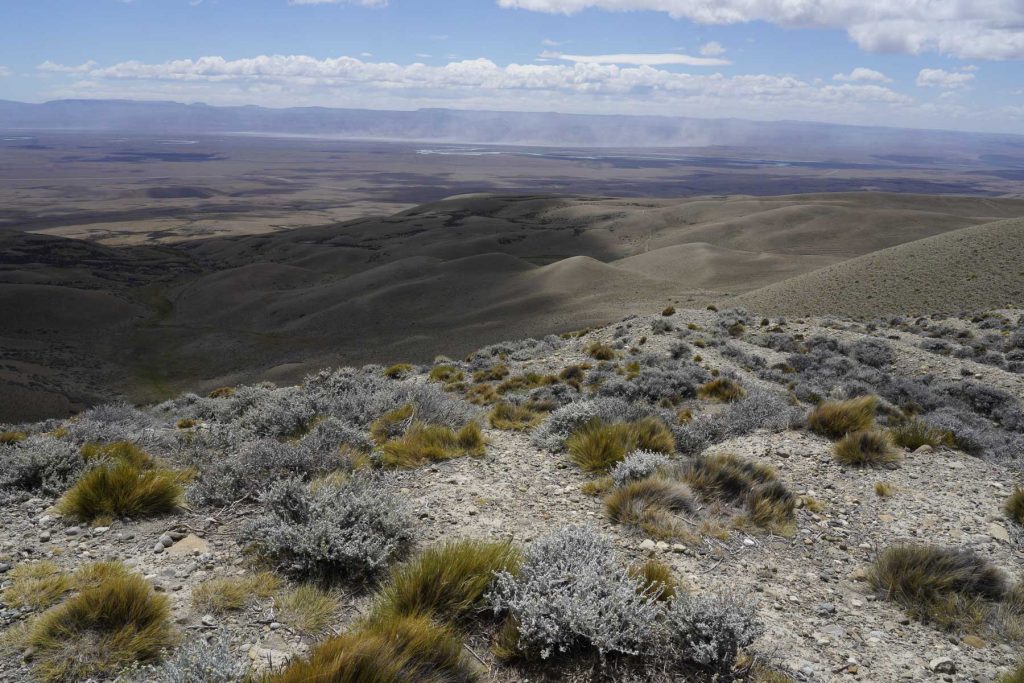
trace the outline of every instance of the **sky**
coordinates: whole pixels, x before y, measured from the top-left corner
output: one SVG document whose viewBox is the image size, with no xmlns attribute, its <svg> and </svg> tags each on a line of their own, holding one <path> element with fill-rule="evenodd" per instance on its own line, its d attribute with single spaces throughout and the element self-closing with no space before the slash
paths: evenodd
<svg viewBox="0 0 1024 683">
<path fill-rule="evenodd" d="M 66 98 L 122 98 L 206 103 L 215 105 L 320 106 L 384 109 L 451 108 L 609 114 L 644 114 L 765 120 L 794 119 L 856 124 L 1024 133 L 1024 0 L 1 0 L 0 5 L 0 99 L 36 102 Z"/>
</svg>

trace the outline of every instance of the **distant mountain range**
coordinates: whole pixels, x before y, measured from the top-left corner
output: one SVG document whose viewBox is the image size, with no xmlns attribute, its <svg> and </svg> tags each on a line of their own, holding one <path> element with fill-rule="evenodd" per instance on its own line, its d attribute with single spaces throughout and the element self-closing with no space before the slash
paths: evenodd
<svg viewBox="0 0 1024 683">
<path fill-rule="evenodd" d="M 790 121 L 764 122 L 730 119 L 703 119 L 656 116 L 591 115 L 438 109 L 395 111 L 312 107 L 275 109 L 252 106 L 220 107 L 159 101 L 96 100 L 63 100 L 34 104 L 0 100 L 0 129 L 110 131 L 168 134 L 240 133 L 317 136 L 350 139 L 375 139 L 506 145 L 574 147 L 745 147 L 766 151 L 814 151 L 846 156 L 853 152 L 876 155 L 899 154 L 927 159 L 965 156 L 971 160 L 1003 164 L 1024 158 L 1024 136 L 866 127 Z"/>
</svg>

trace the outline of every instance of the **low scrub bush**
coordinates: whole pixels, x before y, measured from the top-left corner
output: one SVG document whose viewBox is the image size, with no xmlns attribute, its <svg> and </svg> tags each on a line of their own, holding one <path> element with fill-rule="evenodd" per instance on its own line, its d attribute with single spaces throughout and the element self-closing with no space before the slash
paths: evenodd
<svg viewBox="0 0 1024 683">
<path fill-rule="evenodd" d="M 604 655 L 615 653 L 633 655 L 648 651 L 657 635 L 660 610 L 656 591 L 646 589 L 643 583 L 632 576 L 616 555 L 610 542 L 593 531 L 582 527 L 566 527 L 538 539 L 527 548 L 519 573 L 499 572 L 489 598 L 495 611 L 509 619 L 500 644 L 505 655 L 546 659 L 556 654 L 578 649 L 588 649 Z"/>
<path fill-rule="evenodd" d="M 525 406 L 501 402 L 496 405 L 487 416 L 492 427 L 496 429 L 514 431 L 526 431 L 538 425 L 543 419 L 543 415 Z"/>
<path fill-rule="evenodd" d="M 622 461 L 613 467 L 610 474 L 615 486 L 622 486 L 629 482 L 644 479 L 653 474 L 660 468 L 667 466 L 671 460 L 663 454 L 644 450 L 638 450 L 631 453 Z"/>
<path fill-rule="evenodd" d="M 735 663 L 740 649 L 748 647 L 765 632 L 763 625 L 756 617 L 756 605 L 751 601 L 733 594 L 715 595 L 698 595 L 682 594 L 671 603 L 666 616 L 669 641 L 678 655 L 687 661 L 698 665 L 713 675 L 727 680 Z"/>
<path fill-rule="evenodd" d="M 478 679 L 474 667 L 466 660 L 459 636 L 450 628 L 436 624 L 423 615 L 379 621 L 325 641 L 316 646 L 308 660 L 295 661 L 283 671 L 268 678 L 266 683 L 307 683 L 311 681 L 329 681 L 333 683 L 403 682 L 430 683 L 469 683 Z"/>
<path fill-rule="evenodd" d="M 717 378 L 700 386 L 697 392 L 698 396 L 702 398 L 718 401 L 725 403 L 737 401 L 745 396 L 746 392 L 739 383 L 734 380 L 726 378 Z"/>
<path fill-rule="evenodd" d="M 32 663 L 37 676 L 46 681 L 81 680 L 112 675 L 133 663 L 154 661 L 177 640 L 169 621 L 170 613 L 167 598 L 154 593 L 152 587 L 139 574 L 132 574 L 122 567 L 121 571 L 102 571 L 103 579 L 83 587 L 79 592 L 41 615 L 31 623 L 25 636 L 25 644 L 32 649 Z"/>
<path fill-rule="evenodd" d="M 914 617 L 925 622 L 931 622 L 948 629 L 960 627 L 964 622 L 975 621 L 979 601 L 999 602 L 1006 596 L 1008 588 L 1005 577 L 988 561 L 968 551 L 921 544 L 904 544 L 889 547 L 880 554 L 869 573 L 869 580 L 874 589 L 887 599 L 899 602 Z"/>
<path fill-rule="evenodd" d="M 597 472 L 605 471 L 625 458 L 627 454 L 637 450 L 644 450 L 665 453 L 672 453 L 674 449 L 674 438 L 667 426 L 657 418 L 650 417 L 633 422 L 605 423 L 595 420 L 585 425 L 566 440 L 566 447 L 571 457 L 579 466 L 588 471 Z"/>
<path fill-rule="evenodd" d="M 619 398 L 597 398 L 592 400 L 583 400 L 571 402 L 555 410 L 531 435 L 531 439 L 538 447 L 557 452 L 563 450 L 567 438 L 593 420 L 607 423 L 636 421 L 650 415 L 652 411 L 648 406 L 641 404 L 632 404 Z"/>
<path fill-rule="evenodd" d="M 832 439 L 839 438 L 851 432 L 868 430 L 874 425 L 875 411 L 878 401 L 877 396 L 869 395 L 849 400 L 822 403 L 813 409 L 808 416 L 808 424 L 812 431 Z"/>
<path fill-rule="evenodd" d="M 215 637 L 208 641 L 203 638 L 191 638 L 168 655 L 167 659 L 158 666 L 151 665 L 137 668 L 127 675 L 126 679 L 132 683 L 242 683 L 245 679 L 249 663 L 247 658 L 238 658 L 231 651 L 225 638 Z"/>
<path fill-rule="evenodd" d="M 54 496 L 64 493 L 88 466 L 77 447 L 66 441 L 46 435 L 34 435 L 14 444 L 0 445 L 0 498 L 21 496 L 28 494 Z"/>
<path fill-rule="evenodd" d="M 1020 525 L 1024 525 L 1024 488 L 1019 487 L 1015 487 L 1013 491 L 1005 503 L 1004 508 L 1005 513 L 1008 518 Z"/>
<path fill-rule="evenodd" d="M 160 469 L 142 469 L 126 462 L 101 465 L 85 473 L 60 501 L 61 512 L 85 522 L 101 518 L 146 518 L 168 513 L 177 508 L 183 496 L 182 473 Z"/>
<path fill-rule="evenodd" d="M 868 430 L 849 433 L 834 444 L 834 456 L 840 464 L 856 467 L 879 467 L 900 461 L 900 453 L 894 449 L 887 433 L 875 430 Z"/>
<path fill-rule="evenodd" d="M 865 365 L 875 368 L 881 368 L 891 365 L 895 359 L 895 355 L 889 344 L 881 340 L 868 338 L 864 338 L 853 342 L 846 348 L 847 355 Z"/>
<path fill-rule="evenodd" d="M 468 456 L 481 457 L 485 451 L 485 442 L 478 424 L 472 421 L 457 432 L 444 425 L 431 425 L 415 422 L 405 432 L 403 436 L 386 442 L 380 447 L 380 461 L 385 467 L 400 468 L 414 468 L 429 462 L 439 461 Z"/>
<path fill-rule="evenodd" d="M 264 513 L 244 527 L 242 537 L 256 553 L 282 570 L 300 577 L 321 579 L 327 581 L 360 581 L 378 574 L 408 551 L 413 541 L 412 523 L 404 505 L 385 480 L 375 477 L 356 475 L 341 483 L 327 482 L 312 488 L 300 480 L 290 479 L 274 483 L 262 498 Z"/>
<path fill-rule="evenodd" d="M 409 562 L 393 569 L 389 580 L 381 590 L 370 620 L 385 620 L 418 615 L 427 616 L 438 621 L 455 621 L 471 616 L 481 608 L 483 597 L 493 582 L 496 572 L 516 573 L 520 559 L 519 551 L 508 542 L 497 543 L 473 540 L 462 540 L 447 543 L 426 550 Z"/>
</svg>

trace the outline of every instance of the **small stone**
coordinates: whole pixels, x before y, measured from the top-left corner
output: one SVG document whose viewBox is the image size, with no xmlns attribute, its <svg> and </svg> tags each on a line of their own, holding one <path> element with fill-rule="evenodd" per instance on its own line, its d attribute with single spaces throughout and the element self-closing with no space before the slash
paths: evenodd
<svg viewBox="0 0 1024 683">
<path fill-rule="evenodd" d="M 988 525 L 988 532 L 991 537 L 997 540 L 1008 544 L 1010 539 L 1007 529 L 1001 525 L 993 522 Z"/>
<path fill-rule="evenodd" d="M 217 622 L 215 618 L 212 614 L 205 614 L 201 619 L 202 624 L 205 626 L 215 626 Z"/>
<path fill-rule="evenodd" d="M 159 541 L 154 545 L 153 550 L 156 554 L 163 553 L 165 549 L 164 545 L 160 542 Z"/>
<path fill-rule="evenodd" d="M 170 535 L 165 533 L 165 534 L 161 535 L 159 539 L 159 543 L 163 545 L 163 547 L 167 548 L 171 547 L 174 543 L 173 539 Z"/>
<path fill-rule="evenodd" d="M 42 542 L 47 542 L 51 540 L 51 535 L 49 531 L 44 531 L 39 534 L 39 540 Z"/>
<path fill-rule="evenodd" d="M 653 551 L 656 547 L 656 543 L 651 539 L 646 539 L 640 543 L 639 546 L 640 549 L 646 551 Z"/>
<path fill-rule="evenodd" d="M 929 670 L 935 673 L 950 674 L 956 673 L 956 666 L 952 659 L 945 657 L 938 657 L 931 660 L 928 665 Z"/>
<path fill-rule="evenodd" d="M 861 582 L 866 581 L 868 577 L 868 573 L 866 569 L 862 567 L 856 569 L 850 574 L 849 578 L 853 581 Z"/>
<path fill-rule="evenodd" d="M 931 446 L 926 444 L 921 446 L 914 450 L 914 454 L 923 454 L 932 453 L 935 449 Z"/>
<path fill-rule="evenodd" d="M 658 550 L 665 551 L 669 550 L 670 547 L 668 543 L 663 541 L 659 541 L 656 543 L 656 547 Z"/>
<path fill-rule="evenodd" d="M 77 526 L 72 526 L 65 529 L 65 534 L 69 536 L 75 536 L 80 532 L 80 528 Z"/>
<path fill-rule="evenodd" d="M 687 549 L 686 545 L 676 543 L 671 546 L 672 552 L 677 553 L 685 553 Z"/>
<path fill-rule="evenodd" d="M 101 527 L 96 527 L 92 529 L 93 535 L 100 535 L 108 531 L 110 527 L 104 526 L 99 526 Z"/>
</svg>

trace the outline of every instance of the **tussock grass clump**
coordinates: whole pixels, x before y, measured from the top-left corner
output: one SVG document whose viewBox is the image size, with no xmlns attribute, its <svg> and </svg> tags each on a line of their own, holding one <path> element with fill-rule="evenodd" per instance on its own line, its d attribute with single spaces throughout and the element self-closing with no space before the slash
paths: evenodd
<svg viewBox="0 0 1024 683">
<path fill-rule="evenodd" d="M 477 383 L 500 381 L 507 377 L 510 373 L 509 367 L 502 363 L 494 365 L 487 369 L 474 372 L 473 377 L 473 381 Z"/>
<path fill-rule="evenodd" d="M 1024 663 L 1019 665 L 1012 671 L 1005 674 L 998 679 L 998 683 L 1024 683 Z"/>
<path fill-rule="evenodd" d="M 532 389 L 558 384 L 560 380 L 556 375 L 544 375 L 532 372 L 529 372 L 524 374 L 511 377 L 505 380 L 498 385 L 496 389 L 497 393 L 503 395 L 509 393 L 526 391 Z"/>
<path fill-rule="evenodd" d="M 98 573 L 107 575 L 101 581 L 82 587 L 80 592 L 44 613 L 30 624 L 25 635 L 25 645 L 33 650 L 32 660 L 37 676 L 46 681 L 80 680 L 92 677 L 106 677 L 135 662 L 148 662 L 156 660 L 162 651 L 172 646 L 177 640 L 169 621 L 170 611 L 166 597 L 155 594 L 150 586 L 140 575 L 131 573 L 122 567 L 120 572 L 108 568 Z"/>
<path fill-rule="evenodd" d="M 657 560 L 649 560 L 641 564 L 629 567 L 629 575 L 638 580 L 641 584 L 643 593 L 648 594 L 656 594 L 659 601 L 667 602 L 673 600 L 681 588 L 680 583 L 669 566 Z"/>
<path fill-rule="evenodd" d="M 662 316 L 668 317 L 673 315 L 676 313 L 676 309 L 672 306 L 667 306 L 662 312 Z"/>
<path fill-rule="evenodd" d="M 610 520 L 617 523 L 638 528 L 656 537 L 672 537 L 678 534 L 681 528 L 675 516 L 681 514 L 691 514 L 696 507 L 693 494 L 688 486 L 680 482 L 658 476 L 653 476 L 637 481 L 632 481 L 613 490 L 605 499 L 605 510 Z"/>
<path fill-rule="evenodd" d="M 432 425 L 414 422 L 401 437 L 386 442 L 381 448 L 381 462 L 385 467 L 398 468 L 414 468 L 433 461 L 439 461 L 468 456 L 480 457 L 484 455 L 486 443 L 478 424 L 471 421 L 457 432 L 444 425 Z"/>
<path fill-rule="evenodd" d="M 679 468 L 676 475 L 704 497 L 730 501 L 742 500 L 755 486 L 777 480 L 774 469 L 767 465 L 747 461 L 734 454 L 726 453 L 702 457 L 696 457 L 684 462 Z"/>
<path fill-rule="evenodd" d="M 1024 488 L 1017 486 L 1008 498 L 1004 505 L 1004 510 L 1008 518 L 1020 525 L 1024 525 Z"/>
<path fill-rule="evenodd" d="M 564 368 L 559 372 L 558 377 L 560 380 L 574 386 L 579 386 L 586 376 L 586 368 L 581 365 L 572 365 Z"/>
<path fill-rule="evenodd" d="M 596 360 L 603 361 L 609 361 L 615 359 L 616 353 L 613 348 L 605 344 L 598 342 L 594 342 L 587 346 L 585 351 L 588 355 Z"/>
<path fill-rule="evenodd" d="M 192 602 L 197 611 L 219 615 L 245 609 L 259 599 L 269 598 L 277 591 L 281 584 L 281 579 L 271 572 L 264 572 L 249 575 L 217 578 L 206 581 L 196 587 L 192 595 Z"/>
<path fill-rule="evenodd" d="M 81 449 L 82 457 L 88 462 L 103 460 L 113 461 L 130 465 L 140 469 L 149 469 L 155 465 L 154 459 L 133 443 L 127 442 L 116 442 L 104 445 L 94 443 L 86 444 Z"/>
<path fill-rule="evenodd" d="M 182 474 L 173 471 L 160 469 L 142 469 L 126 462 L 116 462 L 112 464 L 101 465 L 85 473 L 60 501 L 59 508 L 62 513 L 86 522 L 102 518 L 143 518 L 168 513 L 176 509 L 183 495 Z"/>
<path fill-rule="evenodd" d="M 456 621 L 470 616 L 479 609 L 496 572 L 516 572 L 520 559 L 519 551 L 508 542 L 495 543 L 476 540 L 459 540 L 428 549 L 411 561 L 392 570 L 390 580 L 380 592 L 370 621 L 386 621 L 416 615 L 427 616 L 437 621 Z"/>
<path fill-rule="evenodd" d="M 699 387 L 697 393 L 700 398 L 713 400 L 725 403 L 737 401 L 746 396 L 746 392 L 738 382 L 727 378 L 717 378 Z"/>
<path fill-rule="evenodd" d="M 448 365 L 438 365 L 431 369 L 428 378 L 432 381 L 440 382 L 445 384 L 461 382 L 464 380 L 464 372 L 457 370 L 454 366 Z"/>
<path fill-rule="evenodd" d="M 893 448 L 888 435 L 884 432 L 871 430 L 849 433 L 834 444 L 834 454 L 837 461 L 844 465 L 856 467 L 878 467 L 900 461 L 900 453 Z"/>
<path fill-rule="evenodd" d="M 180 429 L 189 429 L 193 428 L 199 424 L 198 420 L 190 418 L 184 418 L 177 421 L 176 427 Z"/>
<path fill-rule="evenodd" d="M 303 584 L 283 594 L 278 601 L 281 613 L 281 620 L 300 633 L 307 635 L 319 635 L 325 633 L 339 610 L 338 598 L 332 593 L 313 584 Z"/>
<path fill-rule="evenodd" d="M 465 658 L 461 641 L 451 628 L 435 624 L 426 616 L 412 616 L 383 621 L 324 641 L 315 648 L 309 659 L 294 662 L 283 671 L 268 678 L 266 683 L 308 683 L 312 681 L 329 681 L 333 683 L 469 683 L 478 679 L 475 670 Z"/>
<path fill-rule="evenodd" d="M 812 431 L 832 439 L 837 439 L 851 432 L 869 430 L 874 424 L 875 413 L 878 400 L 876 396 L 869 395 L 843 401 L 824 402 L 812 409 L 808 416 L 808 424 Z"/>
<path fill-rule="evenodd" d="M 237 393 L 235 387 L 224 386 L 212 390 L 208 395 L 209 398 L 217 399 L 222 398 L 228 398 L 233 396 Z"/>
<path fill-rule="evenodd" d="M 523 431 L 533 428 L 543 420 L 543 415 L 526 406 L 510 404 L 505 402 L 500 402 L 492 409 L 488 416 L 490 424 L 493 428 L 508 431 Z"/>
<path fill-rule="evenodd" d="M 400 379 L 410 374 L 414 371 L 414 367 L 410 364 L 406 363 L 400 363 L 389 366 L 384 372 L 385 376 L 392 379 Z"/>
<path fill-rule="evenodd" d="M 12 583 L 2 592 L 2 601 L 10 607 L 19 608 L 44 609 L 57 603 L 75 586 L 70 576 L 60 570 L 52 561 L 40 561 L 42 562 L 18 564 L 6 577 Z"/>
<path fill-rule="evenodd" d="M 624 459 L 626 455 L 637 450 L 670 453 L 674 451 L 674 438 L 671 431 L 657 418 L 650 417 L 632 422 L 606 423 L 599 420 L 592 420 L 576 431 L 566 441 L 566 448 L 574 462 L 587 471 L 603 472 Z"/>
<path fill-rule="evenodd" d="M 475 405 L 490 405 L 502 399 L 495 389 L 494 384 L 485 383 L 474 385 L 468 389 L 465 396 L 467 401 Z"/>
<path fill-rule="evenodd" d="M 28 437 L 28 433 L 23 431 L 13 431 L 4 431 L 0 432 L 0 444 L 11 444 L 18 443 L 27 439 Z"/>
<path fill-rule="evenodd" d="M 783 529 L 794 520 L 796 498 L 781 482 L 776 480 L 755 486 L 748 494 L 745 501 L 749 519 L 757 526 L 764 528 L 776 528 Z"/>
<path fill-rule="evenodd" d="M 877 496 L 881 498 L 885 498 L 889 497 L 893 494 L 894 490 L 892 486 L 884 482 L 877 482 L 874 486 L 874 490 Z"/>
<path fill-rule="evenodd" d="M 935 448 L 944 443 L 946 437 L 946 433 L 929 425 L 920 419 L 910 419 L 890 428 L 889 433 L 895 445 L 913 450 L 925 445 Z"/>
<path fill-rule="evenodd" d="M 401 435 L 412 422 L 415 412 L 415 405 L 408 403 L 382 415 L 372 422 L 370 428 L 371 437 L 376 444 L 382 444 L 391 438 Z"/>
<path fill-rule="evenodd" d="M 984 618 L 984 601 L 999 602 L 1007 595 L 1008 587 L 1004 575 L 988 561 L 968 551 L 923 544 L 902 544 L 887 548 L 876 560 L 869 574 L 869 580 L 873 588 L 887 599 L 901 603 L 910 615 L 924 622 L 934 623 L 944 629 L 952 629 L 977 623 Z"/>
</svg>

